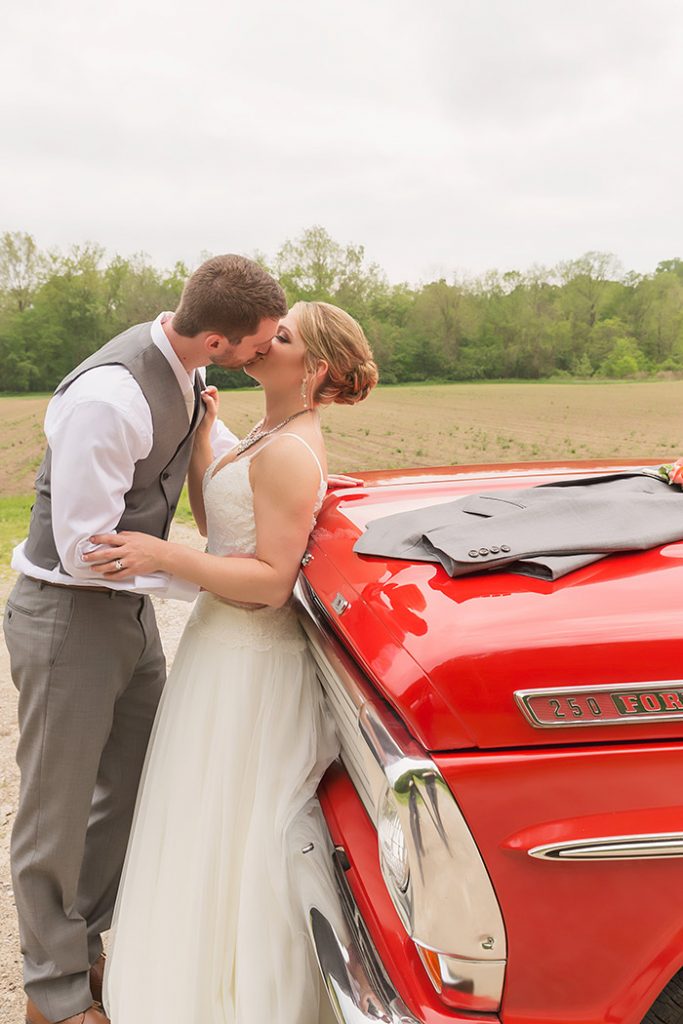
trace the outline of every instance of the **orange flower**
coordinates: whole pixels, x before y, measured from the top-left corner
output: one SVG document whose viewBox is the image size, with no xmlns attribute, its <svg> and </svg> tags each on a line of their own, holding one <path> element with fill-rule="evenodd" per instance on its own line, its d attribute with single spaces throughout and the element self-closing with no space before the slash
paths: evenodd
<svg viewBox="0 0 683 1024">
<path fill-rule="evenodd" d="M 675 484 L 679 486 L 683 487 L 683 456 L 672 463 L 659 466 L 657 471 L 659 476 L 671 485 Z"/>
<path fill-rule="evenodd" d="M 683 458 L 679 458 L 670 466 L 668 474 L 670 484 L 677 484 L 683 486 Z"/>
</svg>

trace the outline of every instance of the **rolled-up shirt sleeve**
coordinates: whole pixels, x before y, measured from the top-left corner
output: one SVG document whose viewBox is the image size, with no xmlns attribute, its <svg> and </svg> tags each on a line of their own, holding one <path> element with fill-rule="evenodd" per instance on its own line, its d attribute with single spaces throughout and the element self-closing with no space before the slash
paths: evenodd
<svg viewBox="0 0 683 1024">
<path fill-rule="evenodd" d="M 48 435 L 52 456 L 51 484 L 52 504 L 52 525 L 56 545 L 64 570 L 75 578 L 92 580 L 98 576 L 81 556 L 93 548 L 90 538 L 93 534 L 114 532 L 125 510 L 125 497 L 132 484 L 136 462 L 148 454 L 149 446 L 145 433 L 135 419 L 127 416 L 111 403 L 85 399 L 74 404 L 67 415 L 60 418 Z"/>
<path fill-rule="evenodd" d="M 95 548 L 89 538 L 95 534 L 115 532 L 125 510 L 125 497 L 132 485 L 136 462 L 147 457 L 151 448 L 151 420 L 135 414 L 135 405 L 120 406 L 98 399 L 83 398 L 58 415 L 46 422 L 46 433 L 52 454 L 51 490 L 52 500 L 52 526 L 57 549 L 63 569 L 75 579 L 102 584 L 103 580 L 81 556 Z M 200 591 L 196 584 L 160 572 L 118 581 L 105 581 L 113 589 L 125 589 L 166 598 L 193 601 Z M 145 400 L 139 407 L 147 412 Z"/>
</svg>

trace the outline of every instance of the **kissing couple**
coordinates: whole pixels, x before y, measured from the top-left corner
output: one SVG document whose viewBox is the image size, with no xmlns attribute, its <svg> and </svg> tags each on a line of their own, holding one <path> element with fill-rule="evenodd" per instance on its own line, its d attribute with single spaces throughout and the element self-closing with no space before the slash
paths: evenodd
<svg viewBox="0 0 683 1024">
<path fill-rule="evenodd" d="M 61 382 L 48 406 L 44 425 L 48 446 L 38 476 L 28 538 L 15 549 L 12 565 L 21 572 L 7 604 L 4 627 L 19 704 L 21 789 L 10 851 L 24 965 L 27 1024 L 256 1024 L 318 1024 L 328 1009 L 318 1003 L 318 975 L 293 880 L 291 826 L 338 750 L 290 597 L 328 480 L 319 409 L 331 403 L 353 404 L 365 398 L 378 379 L 364 331 L 346 312 L 327 303 L 299 302 L 289 312 L 281 286 L 252 260 L 228 254 L 208 260 L 187 280 L 178 309 L 125 331 L 83 362 Z M 218 391 L 205 385 L 203 366 L 241 367 L 264 387 L 265 416 L 239 443 L 218 418 Z M 196 600 L 168 679 L 150 594 Z M 186 475 L 194 520 L 208 542 L 204 553 L 166 540 Z M 108 957 L 105 962 L 101 935 L 113 925 Z"/>
</svg>

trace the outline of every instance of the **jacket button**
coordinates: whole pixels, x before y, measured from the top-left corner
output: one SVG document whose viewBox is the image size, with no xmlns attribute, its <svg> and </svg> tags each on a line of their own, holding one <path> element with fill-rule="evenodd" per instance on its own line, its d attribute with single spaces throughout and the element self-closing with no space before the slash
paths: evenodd
<svg viewBox="0 0 683 1024">
<path fill-rule="evenodd" d="M 479 549 L 479 554 L 483 556 L 487 556 L 489 553 L 489 549 L 485 547 L 483 547 Z"/>
<path fill-rule="evenodd" d="M 509 553 L 511 551 L 511 547 L 509 545 L 503 544 L 501 546 L 501 551 L 505 553 Z"/>
<path fill-rule="evenodd" d="M 471 549 L 468 553 L 469 557 L 474 558 L 478 557 L 479 553 L 476 549 Z"/>
<path fill-rule="evenodd" d="M 496 545 L 492 546 L 491 546 L 490 550 L 491 554 L 498 554 L 500 551 L 500 547 Z"/>
<path fill-rule="evenodd" d="M 170 472 L 166 471 L 162 473 L 162 480 L 166 480 L 169 479 L 171 475 Z"/>
</svg>

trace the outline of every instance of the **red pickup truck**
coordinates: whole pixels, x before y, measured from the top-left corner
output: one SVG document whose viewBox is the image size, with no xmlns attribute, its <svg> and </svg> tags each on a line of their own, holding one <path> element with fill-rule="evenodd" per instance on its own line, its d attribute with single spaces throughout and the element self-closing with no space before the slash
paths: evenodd
<svg viewBox="0 0 683 1024">
<path fill-rule="evenodd" d="M 384 515 L 495 488 L 515 488 L 624 469 L 626 464 L 588 463 L 457 467 L 364 475 L 362 484 L 329 494 L 303 562 L 295 597 L 341 742 L 341 758 L 323 779 L 311 820 L 302 876 L 310 931 L 335 1015 L 347 1024 L 380 1020 L 394 1024 L 599 1024 L 683 1024 L 683 672 L 683 543 L 608 557 L 553 582 L 497 571 L 452 580 L 439 565 L 357 555 L 351 549 L 367 522 Z"/>
</svg>

